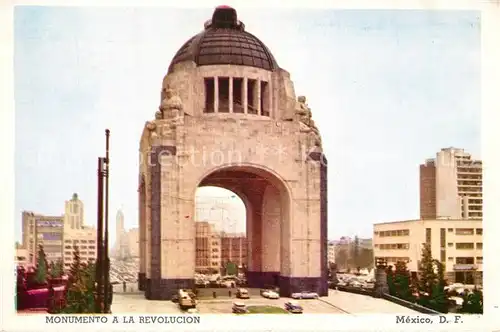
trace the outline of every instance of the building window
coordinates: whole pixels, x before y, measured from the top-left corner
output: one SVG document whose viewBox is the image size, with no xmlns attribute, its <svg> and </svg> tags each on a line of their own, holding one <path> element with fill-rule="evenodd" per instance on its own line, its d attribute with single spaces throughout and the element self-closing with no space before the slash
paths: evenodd
<svg viewBox="0 0 500 332">
<path fill-rule="evenodd" d="M 431 228 L 426 228 L 426 243 L 429 244 L 431 243 L 432 237 L 432 232 Z"/>
<path fill-rule="evenodd" d="M 481 228 L 477 228 L 476 231 L 477 236 L 478 235 L 482 235 L 483 233 L 483 229 Z"/>
<path fill-rule="evenodd" d="M 456 264 L 474 264 L 474 257 L 456 257 Z"/>
<path fill-rule="evenodd" d="M 268 82 L 262 81 L 260 82 L 261 86 L 261 98 L 260 102 L 261 108 L 261 114 L 264 116 L 268 116 L 270 115 L 269 111 L 270 107 L 269 102 L 270 101 L 269 94 L 269 86 Z"/>
<path fill-rule="evenodd" d="M 440 231 L 440 246 L 441 248 L 445 248 L 446 246 L 446 230 L 445 228 L 441 228 Z"/>
<path fill-rule="evenodd" d="M 482 251 L 483 247 L 483 243 L 481 242 L 477 243 L 476 244 L 476 249 L 481 249 Z"/>
<path fill-rule="evenodd" d="M 243 79 L 241 78 L 233 78 L 233 113 L 244 113 L 243 96 Z"/>
<path fill-rule="evenodd" d="M 218 77 L 218 112 L 223 113 L 229 113 L 230 106 L 229 105 L 229 90 L 230 81 L 229 77 Z"/>
<path fill-rule="evenodd" d="M 480 257 L 476 257 L 476 263 L 479 264 L 483 264 L 483 258 L 481 255 Z"/>
<path fill-rule="evenodd" d="M 454 229 L 452 228 L 448 228 L 448 232 L 453 232 Z"/>
<path fill-rule="evenodd" d="M 448 257 L 448 261 L 453 261 L 454 260 L 453 257 Z"/>
<path fill-rule="evenodd" d="M 248 111 L 246 111 L 250 114 L 258 114 L 258 102 L 257 97 L 258 99 L 257 92 L 257 82 L 256 80 L 248 79 L 247 88 L 247 103 Z"/>
<path fill-rule="evenodd" d="M 448 243 L 448 245 L 447 243 L 448 247 L 453 247 L 453 243 Z"/>
<path fill-rule="evenodd" d="M 457 228 L 455 234 L 458 235 L 474 235 L 474 229 L 472 228 Z"/>
<path fill-rule="evenodd" d="M 214 111 L 214 105 L 215 85 L 214 78 L 206 78 L 204 79 L 205 87 L 205 105 L 204 112 L 207 113 L 213 113 Z"/>
<path fill-rule="evenodd" d="M 474 249 L 474 243 L 456 243 L 456 249 Z"/>
</svg>

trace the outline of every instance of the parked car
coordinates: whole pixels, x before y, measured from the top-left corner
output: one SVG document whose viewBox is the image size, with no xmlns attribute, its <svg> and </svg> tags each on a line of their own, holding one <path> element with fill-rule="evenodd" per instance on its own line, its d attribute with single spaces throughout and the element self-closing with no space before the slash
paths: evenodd
<svg viewBox="0 0 500 332">
<path fill-rule="evenodd" d="M 293 293 L 291 297 L 294 299 L 318 299 L 319 297 L 320 296 L 316 293 L 314 292 L 301 292 L 299 293 Z"/>
<path fill-rule="evenodd" d="M 242 299 L 248 299 L 250 298 L 248 290 L 244 288 L 239 288 L 236 293 L 236 297 Z"/>
<path fill-rule="evenodd" d="M 279 299 L 279 294 L 277 292 L 270 290 L 266 290 L 262 292 L 261 291 L 261 295 L 265 298 L 272 299 Z"/>
<path fill-rule="evenodd" d="M 188 314 L 199 314 L 199 312 L 196 308 L 192 308 L 190 309 L 189 309 L 185 312 Z"/>
<path fill-rule="evenodd" d="M 247 308 L 245 304 L 246 303 L 240 302 L 233 302 L 232 311 L 234 313 L 239 314 L 243 314 L 248 312 Z"/>
<path fill-rule="evenodd" d="M 181 310 L 196 308 L 196 300 L 191 297 L 187 292 L 181 289 L 178 292 L 178 303 Z"/>
<path fill-rule="evenodd" d="M 296 301 L 295 300 L 291 300 L 291 301 L 286 302 L 284 306 L 285 310 L 292 313 L 303 313 L 303 309 L 301 305 Z"/>
</svg>

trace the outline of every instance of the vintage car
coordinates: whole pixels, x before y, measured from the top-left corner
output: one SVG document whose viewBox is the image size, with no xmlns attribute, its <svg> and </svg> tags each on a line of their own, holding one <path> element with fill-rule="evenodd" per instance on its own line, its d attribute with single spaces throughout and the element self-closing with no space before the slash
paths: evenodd
<svg viewBox="0 0 500 332">
<path fill-rule="evenodd" d="M 273 299 L 278 299 L 280 298 L 278 293 L 272 290 L 263 290 L 262 292 L 261 290 L 261 294 L 264 298 Z"/>
<path fill-rule="evenodd" d="M 248 290 L 244 288 L 239 288 L 236 293 L 236 297 L 242 299 L 248 299 L 250 298 Z"/>
<path fill-rule="evenodd" d="M 291 297 L 294 299 L 318 299 L 319 297 L 319 295 L 317 293 L 313 292 L 304 292 L 306 291 L 298 293 L 293 293 Z"/>
<path fill-rule="evenodd" d="M 303 309 L 301 305 L 296 301 L 294 300 L 293 300 L 286 302 L 284 305 L 285 310 L 292 313 L 303 313 Z"/>
<path fill-rule="evenodd" d="M 245 304 L 246 303 L 240 302 L 233 302 L 232 311 L 234 313 L 239 314 L 243 314 L 248 312 L 247 308 Z"/>
<path fill-rule="evenodd" d="M 196 308 L 196 300 L 192 298 L 189 294 L 189 293 L 184 290 L 180 289 L 178 292 L 177 296 L 179 308 L 182 310 L 184 310 Z"/>
</svg>

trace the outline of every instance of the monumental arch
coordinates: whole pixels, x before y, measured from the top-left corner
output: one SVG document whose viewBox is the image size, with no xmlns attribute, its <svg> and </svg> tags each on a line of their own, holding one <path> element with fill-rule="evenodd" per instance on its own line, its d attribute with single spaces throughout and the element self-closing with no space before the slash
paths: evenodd
<svg viewBox="0 0 500 332">
<path fill-rule="evenodd" d="M 146 122 L 140 142 L 139 196 L 140 254 L 139 288 L 145 291 L 145 297 L 152 300 L 169 300 L 178 288 L 192 288 L 194 284 L 195 250 L 195 191 L 200 186 L 217 186 L 233 191 L 241 198 L 246 207 L 248 248 L 247 279 L 250 287 L 278 286 L 283 297 L 299 291 L 314 291 L 327 296 L 327 167 L 320 136 L 304 97 L 296 97 L 289 73 L 280 67 L 267 46 L 246 30 L 233 8 L 221 6 L 216 8 L 211 19 L 206 22 L 203 31 L 190 39 L 176 53 L 162 82 L 161 103 L 153 119 Z"/>
</svg>

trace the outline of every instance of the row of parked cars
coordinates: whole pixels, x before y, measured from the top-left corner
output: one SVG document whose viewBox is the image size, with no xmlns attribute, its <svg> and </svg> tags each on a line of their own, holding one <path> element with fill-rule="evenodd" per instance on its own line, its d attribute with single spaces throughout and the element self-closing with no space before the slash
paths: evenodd
<svg viewBox="0 0 500 332">
<path fill-rule="evenodd" d="M 301 305 L 295 300 L 290 300 L 284 304 L 284 309 L 287 311 L 291 313 L 296 313 L 298 314 L 303 313 L 303 309 Z M 242 302 L 233 302 L 232 311 L 233 313 L 238 314 L 243 314 L 248 313 L 248 310 L 246 304 Z"/>
</svg>

